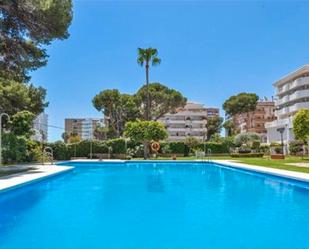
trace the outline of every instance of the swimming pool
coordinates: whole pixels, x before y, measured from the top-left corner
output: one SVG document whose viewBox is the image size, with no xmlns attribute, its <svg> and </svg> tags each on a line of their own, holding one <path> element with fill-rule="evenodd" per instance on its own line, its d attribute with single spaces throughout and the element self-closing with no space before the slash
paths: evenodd
<svg viewBox="0 0 309 249">
<path fill-rule="evenodd" d="M 128 163 L 68 163 L 76 167 L 72 171 L 16 189 L 0 193 L 0 248 L 10 249 L 15 248 L 60 248 L 71 249 L 75 248 L 110 249 L 227 249 L 286 248 L 299 249 L 309 248 L 309 185 L 271 176 L 233 169 L 212 163 L 164 162 L 158 163 L 130 162 Z"/>
</svg>

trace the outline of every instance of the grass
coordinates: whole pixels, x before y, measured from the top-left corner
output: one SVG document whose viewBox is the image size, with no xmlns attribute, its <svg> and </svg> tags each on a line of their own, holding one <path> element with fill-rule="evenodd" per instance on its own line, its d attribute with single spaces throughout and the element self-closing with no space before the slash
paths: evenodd
<svg viewBox="0 0 309 249">
<path fill-rule="evenodd" d="M 287 163 L 309 163 L 309 158 L 294 157 L 286 157 L 285 159 L 281 160 L 274 160 L 269 158 L 271 157 L 267 156 L 266 156 L 262 158 L 233 158 L 229 156 L 212 156 L 211 159 L 216 160 L 233 160 L 233 161 L 247 164 L 280 169 L 309 173 L 309 168 L 293 166 L 291 165 L 287 165 Z M 197 158 L 194 156 L 191 156 L 187 157 L 177 157 L 177 160 L 194 160 Z M 159 157 L 151 160 L 170 160 L 170 158 L 163 157 Z M 141 157 L 140 160 L 144 160 Z M 133 159 L 136 160 L 136 158 Z"/>
<path fill-rule="evenodd" d="M 287 157 L 286 159 L 280 160 L 275 160 L 271 159 L 268 157 L 265 157 L 261 158 L 237 158 L 235 161 L 251 165 L 255 165 L 273 168 L 281 169 L 300 172 L 309 173 L 309 168 L 294 166 L 286 164 L 288 163 L 309 163 L 309 158 L 305 158 L 303 159 L 300 157 Z"/>
</svg>

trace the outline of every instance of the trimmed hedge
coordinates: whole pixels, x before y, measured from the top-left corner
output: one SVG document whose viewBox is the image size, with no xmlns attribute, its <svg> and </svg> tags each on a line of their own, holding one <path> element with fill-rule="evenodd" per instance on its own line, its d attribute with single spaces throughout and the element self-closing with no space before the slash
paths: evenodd
<svg viewBox="0 0 309 249">
<path fill-rule="evenodd" d="M 54 152 L 54 158 L 57 160 L 68 160 L 72 157 L 89 157 L 90 149 L 90 143 L 92 143 L 92 151 L 93 155 L 106 154 L 109 152 L 109 148 L 111 148 L 111 154 L 125 154 L 127 146 L 127 153 L 134 157 L 138 157 L 142 156 L 142 151 L 140 147 L 141 145 L 128 140 L 127 145 L 123 138 L 118 138 L 105 141 L 95 140 L 91 141 L 89 140 L 85 140 L 75 144 L 66 144 L 62 141 L 58 141 L 47 145 L 53 148 Z M 189 147 L 182 141 L 177 141 L 175 142 L 160 142 L 160 147 L 159 154 L 174 154 L 188 156 L 189 152 Z M 209 142 L 201 143 L 192 150 L 208 151 L 206 150 L 211 149 L 212 154 L 228 154 L 230 151 L 230 147 L 233 146 L 229 141 L 225 141 L 221 143 L 215 142 Z"/>
<path fill-rule="evenodd" d="M 248 158 L 263 157 L 264 155 L 264 153 L 234 153 L 230 154 L 231 157 L 238 158 Z"/>
</svg>

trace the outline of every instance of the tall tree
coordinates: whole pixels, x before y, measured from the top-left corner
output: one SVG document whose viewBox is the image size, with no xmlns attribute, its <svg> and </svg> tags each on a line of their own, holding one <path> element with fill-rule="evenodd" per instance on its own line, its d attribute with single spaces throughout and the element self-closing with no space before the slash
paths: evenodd
<svg viewBox="0 0 309 249">
<path fill-rule="evenodd" d="M 223 125 L 223 127 L 226 131 L 226 133 L 228 137 L 233 136 L 239 133 L 240 132 L 239 129 L 238 130 L 234 123 L 231 119 L 228 120 L 227 120 L 223 123 L 222 127 Z"/>
<path fill-rule="evenodd" d="M 1 80 L 0 78 L 0 112 L 2 111 L 8 113 L 9 115 L 13 115 L 21 111 L 27 111 L 31 112 L 36 115 L 43 112 L 44 108 L 48 106 L 48 102 L 45 101 L 46 94 L 46 90 L 40 87 L 36 87 L 30 84 L 24 84 L 13 81 Z"/>
<path fill-rule="evenodd" d="M 128 121 L 134 120 L 139 117 L 139 111 L 138 107 L 135 102 L 134 97 L 128 94 L 121 94 L 118 90 L 114 89 L 102 91 L 93 98 L 93 105 L 98 111 L 102 111 L 105 117 L 108 121 L 108 125 L 112 128 L 118 138 L 122 134 L 124 127 L 125 123 Z"/>
<path fill-rule="evenodd" d="M 242 92 L 244 93 L 240 93 L 237 95 L 231 96 L 229 99 L 224 102 L 223 107 L 227 115 L 232 116 L 236 115 L 237 114 L 247 113 L 255 110 L 256 108 L 257 102 L 259 98 L 255 93 L 246 93 Z"/>
<path fill-rule="evenodd" d="M 174 112 L 178 107 L 183 107 L 186 103 L 187 99 L 178 91 L 167 87 L 159 83 L 150 83 L 152 84 L 142 86 L 135 95 L 136 101 L 139 106 L 141 112 L 141 116 L 148 118 L 152 120 L 157 120 L 161 117 L 166 113 L 170 112 Z M 148 112 L 149 109 L 145 109 L 145 106 L 149 106 L 146 103 L 150 102 L 150 112 Z"/>
<path fill-rule="evenodd" d="M 167 132 L 165 128 L 161 123 L 154 121 L 143 121 L 137 120 L 139 121 L 133 121 L 126 123 L 124 135 L 134 141 L 142 143 L 143 143 L 144 147 L 144 156 L 145 160 L 148 157 L 149 143 L 155 141 L 159 141 L 164 139 L 168 136 Z"/>
<path fill-rule="evenodd" d="M 207 130 L 207 140 L 208 140 L 215 134 L 219 134 L 222 128 L 223 119 L 224 118 L 215 116 L 216 117 L 211 117 L 207 119 L 207 126 L 206 124 Z"/>
<path fill-rule="evenodd" d="M 16 135 L 19 136 L 23 136 L 27 138 L 28 139 L 34 134 L 33 127 L 33 123 L 35 116 L 34 114 L 28 111 L 22 111 L 13 115 L 10 123 L 11 125 L 11 132 Z"/>
<path fill-rule="evenodd" d="M 44 46 L 49 45 L 52 40 L 57 39 L 65 39 L 69 36 L 68 29 L 72 19 L 72 0 L 0 0 L 0 77 L 7 79 L 12 79 L 21 82 L 29 80 L 28 72 L 45 65 L 48 57 Z"/>
<path fill-rule="evenodd" d="M 146 120 L 150 120 L 150 104 L 149 87 L 148 89 L 149 83 L 149 70 L 150 64 L 154 66 L 158 65 L 161 63 L 161 59 L 159 58 L 158 57 L 158 53 L 157 49 L 149 47 L 149 48 L 144 49 L 142 48 L 138 48 L 138 55 L 137 62 L 140 66 L 144 66 L 145 64 L 146 76 L 146 92 L 147 100 L 146 107 L 147 105 L 146 112 Z"/>
<path fill-rule="evenodd" d="M 296 139 L 298 139 L 309 143 L 309 109 L 300 109 L 296 114 L 293 120 L 293 129 Z"/>
</svg>

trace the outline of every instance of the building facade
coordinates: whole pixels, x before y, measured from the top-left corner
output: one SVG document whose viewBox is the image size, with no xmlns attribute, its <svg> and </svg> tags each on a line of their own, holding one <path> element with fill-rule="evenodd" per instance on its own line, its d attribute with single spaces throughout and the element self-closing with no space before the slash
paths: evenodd
<svg viewBox="0 0 309 249">
<path fill-rule="evenodd" d="M 277 120 L 270 122 L 266 124 L 267 134 L 267 139 L 269 143 L 274 142 L 281 142 L 281 135 L 278 129 L 281 128 L 285 128 L 282 134 L 284 143 L 288 144 L 289 141 L 294 140 L 293 127 L 293 117 L 299 109 L 305 109 L 309 108 L 309 65 L 306 65 L 301 68 L 289 74 L 273 84 L 276 90 L 276 98 L 275 105 L 276 109 L 275 113 Z"/>
<path fill-rule="evenodd" d="M 68 134 L 77 134 L 81 139 L 82 140 L 94 139 L 94 132 L 96 127 L 99 126 L 103 126 L 104 119 L 94 118 L 75 118 L 77 119 L 72 118 L 68 118 L 66 119 L 65 120 L 65 132 Z"/>
<path fill-rule="evenodd" d="M 234 123 L 239 129 L 241 133 L 248 132 L 253 132 L 257 133 L 261 135 L 262 142 L 267 142 L 267 130 L 265 126 L 265 123 L 270 122 L 276 119 L 275 112 L 275 101 L 261 100 L 257 103 L 256 109 L 255 111 L 238 115 L 234 116 L 233 119 Z"/>
<path fill-rule="evenodd" d="M 41 141 L 46 142 L 48 141 L 48 115 L 44 113 L 42 113 L 38 115 L 33 122 L 33 128 L 34 134 L 32 137 L 33 140 L 43 142 Z"/>
<path fill-rule="evenodd" d="M 207 118 L 217 116 L 219 116 L 219 108 L 205 108 L 202 104 L 196 103 L 188 103 L 182 108 L 178 108 L 175 113 L 168 113 L 158 120 L 160 122 L 164 124 L 168 132 L 169 137 L 168 138 L 169 141 L 180 141 L 185 139 L 186 137 L 191 136 L 195 137 L 200 140 L 205 140 L 207 133 L 206 124 L 207 126 Z"/>
</svg>

